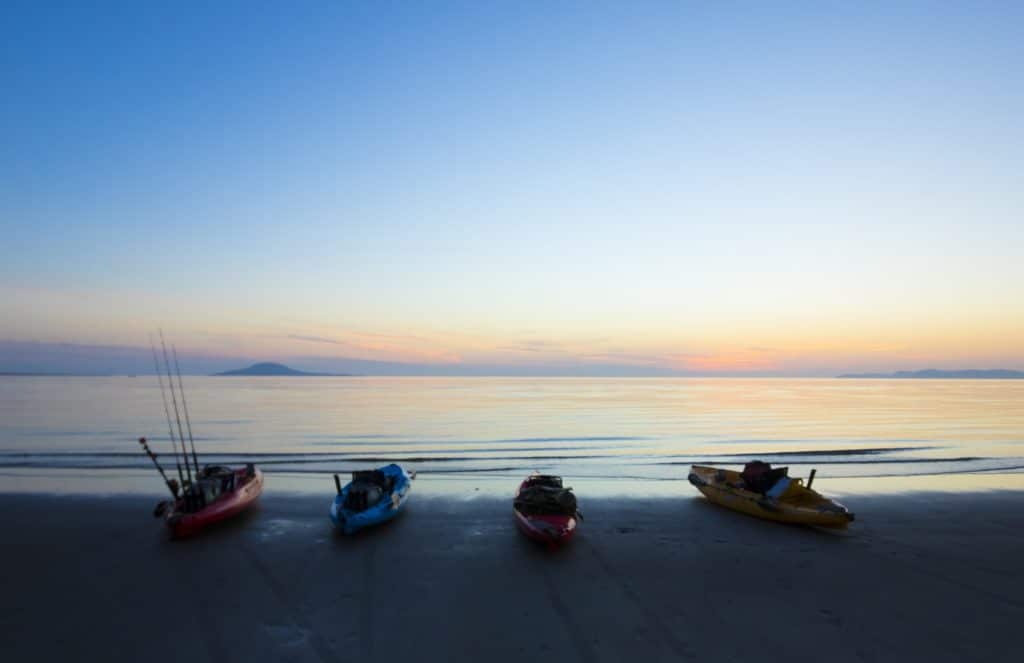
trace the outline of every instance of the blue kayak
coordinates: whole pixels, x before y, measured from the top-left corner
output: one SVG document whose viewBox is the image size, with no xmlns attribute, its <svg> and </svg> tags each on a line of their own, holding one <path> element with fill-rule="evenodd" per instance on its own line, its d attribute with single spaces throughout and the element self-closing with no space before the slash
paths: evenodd
<svg viewBox="0 0 1024 663">
<path fill-rule="evenodd" d="M 330 509 L 330 517 L 333 524 L 346 534 L 352 534 L 363 528 L 390 520 L 399 514 L 406 502 L 415 472 L 407 472 L 395 463 L 374 470 L 354 472 L 352 481 L 342 487 L 338 475 L 334 475 L 338 493 L 335 497 Z"/>
</svg>

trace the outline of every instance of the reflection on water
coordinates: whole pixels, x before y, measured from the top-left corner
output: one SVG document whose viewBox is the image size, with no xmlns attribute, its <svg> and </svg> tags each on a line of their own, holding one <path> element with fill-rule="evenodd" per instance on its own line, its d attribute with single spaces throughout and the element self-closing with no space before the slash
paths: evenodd
<svg viewBox="0 0 1024 663">
<path fill-rule="evenodd" d="M 276 479 L 304 484 L 303 474 L 312 476 L 398 460 L 434 477 L 505 480 L 535 469 L 618 486 L 612 480 L 657 479 L 669 484 L 684 480 L 690 462 L 735 465 L 752 456 L 791 466 L 796 475 L 817 467 L 819 479 L 839 483 L 843 477 L 933 476 L 905 484 L 937 483 L 963 490 L 973 485 L 1014 482 L 1006 473 L 1024 469 L 1024 381 L 967 381 L 732 379 L 233 378 L 185 378 L 198 451 L 210 462 L 255 461 Z M 9 490 L 24 472 L 61 468 L 108 470 L 94 474 L 131 491 L 134 469 L 145 470 L 149 461 L 137 450 L 136 437 L 146 435 L 167 464 L 173 466 L 159 391 L 154 377 L 132 378 L 0 378 L 0 488 Z"/>
</svg>

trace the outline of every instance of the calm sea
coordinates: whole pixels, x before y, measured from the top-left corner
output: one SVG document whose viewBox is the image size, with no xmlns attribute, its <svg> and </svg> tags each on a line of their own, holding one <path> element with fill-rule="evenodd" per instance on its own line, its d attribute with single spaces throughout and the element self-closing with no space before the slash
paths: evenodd
<svg viewBox="0 0 1024 663">
<path fill-rule="evenodd" d="M 800 475 L 815 466 L 820 476 L 836 478 L 1021 472 L 1024 468 L 1024 381 L 930 381 L 795 379 L 268 378 L 185 377 L 186 397 L 196 446 L 203 462 L 231 464 L 254 461 L 269 475 L 326 475 L 398 461 L 427 476 L 517 477 L 535 469 L 583 479 L 643 479 L 683 482 L 691 463 L 738 465 L 751 457 L 791 466 Z M 140 453 L 136 438 L 146 436 L 167 466 L 174 467 L 168 429 L 155 376 L 107 378 L 0 377 L 0 487 L 33 471 L 90 472 L 150 469 L 150 461 Z"/>
</svg>

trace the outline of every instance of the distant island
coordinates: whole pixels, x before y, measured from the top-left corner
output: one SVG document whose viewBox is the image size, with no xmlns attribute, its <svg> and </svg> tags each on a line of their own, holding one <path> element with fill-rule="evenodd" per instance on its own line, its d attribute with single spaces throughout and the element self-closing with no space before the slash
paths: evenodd
<svg viewBox="0 0 1024 663">
<path fill-rule="evenodd" d="M 0 377 L 71 377 L 75 374 L 66 373 L 44 372 L 8 372 L 0 372 Z"/>
<path fill-rule="evenodd" d="M 213 374 L 216 376 L 319 376 L 346 377 L 350 374 L 338 374 L 306 372 L 293 369 L 282 364 L 266 362 L 255 364 L 246 368 Z"/>
<path fill-rule="evenodd" d="M 82 373 L 66 372 L 20 372 L 0 371 L 0 377 L 122 377 L 113 373 L 100 373 L 86 372 Z M 131 375 L 127 377 L 135 377 L 135 375 Z"/>
<path fill-rule="evenodd" d="M 841 378 L 866 379 L 1024 379 L 1024 371 L 1004 369 L 982 369 L 948 370 L 926 369 L 915 371 L 899 371 L 892 373 L 880 373 L 846 374 L 837 377 Z"/>
</svg>

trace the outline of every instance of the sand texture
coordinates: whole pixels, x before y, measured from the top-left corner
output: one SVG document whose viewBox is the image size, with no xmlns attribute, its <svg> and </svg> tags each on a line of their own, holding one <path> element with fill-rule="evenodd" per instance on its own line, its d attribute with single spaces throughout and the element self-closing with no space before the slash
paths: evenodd
<svg viewBox="0 0 1024 663">
<path fill-rule="evenodd" d="M 353 537 L 338 536 L 328 525 L 329 492 L 321 498 L 265 494 L 254 512 L 187 542 L 169 542 L 150 513 L 152 500 L 136 497 L 79 497 L 1 496 L 3 600 L 0 633 L 4 661 L 78 660 L 131 661 L 519 661 L 539 656 L 576 661 L 969 661 L 1024 661 L 1024 496 L 1017 492 L 849 498 L 858 520 L 847 533 L 838 534 L 769 523 L 730 512 L 692 496 L 630 500 L 579 498 L 586 517 L 577 540 L 553 554 L 528 541 L 514 528 L 510 502 L 489 497 L 465 500 L 414 494 L 407 512 L 394 522 Z"/>
</svg>

